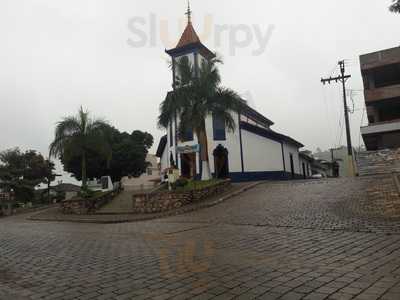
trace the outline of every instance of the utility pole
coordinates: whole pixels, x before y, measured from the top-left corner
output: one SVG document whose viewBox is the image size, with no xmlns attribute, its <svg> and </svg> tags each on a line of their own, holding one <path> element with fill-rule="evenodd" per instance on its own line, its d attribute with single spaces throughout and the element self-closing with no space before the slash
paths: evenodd
<svg viewBox="0 0 400 300">
<path fill-rule="evenodd" d="M 347 104 L 346 86 L 346 82 L 350 77 L 351 79 L 351 75 L 345 75 L 345 64 L 344 60 L 343 60 L 338 63 L 340 67 L 341 75 L 336 77 L 322 78 L 321 81 L 325 86 L 326 83 L 330 83 L 329 84 L 333 81 L 342 83 L 343 90 L 344 110 L 345 119 L 346 127 L 347 145 L 348 151 L 348 159 L 350 176 L 355 176 L 355 169 L 353 155 L 353 151 L 351 137 L 351 131 L 349 119 L 349 110 Z"/>
</svg>

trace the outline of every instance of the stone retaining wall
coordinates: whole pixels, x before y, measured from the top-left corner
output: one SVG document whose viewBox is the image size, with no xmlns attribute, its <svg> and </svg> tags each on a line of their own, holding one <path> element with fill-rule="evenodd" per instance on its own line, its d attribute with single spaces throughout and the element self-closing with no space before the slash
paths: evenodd
<svg viewBox="0 0 400 300">
<path fill-rule="evenodd" d="M 137 194 L 133 196 L 133 209 L 135 213 L 154 213 L 165 212 L 174 209 L 176 209 L 189 204 L 201 201 L 202 200 L 222 193 L 226 191 L 230 186 L 231 182 L 230 180 L 226 180 L 212 186 L 197 190 L 190 191 L 186 192 L 171 192 L 167 191 L 156 193 L 151 195 L 145 194 Z"/>
<path fill-rule="evenodd" d="M 374 175 L 383 174 L 391 174 L 395 172 L 400 173 L 400 148 L 398 149 L 389 149 L 377 151 L 366 151 L 358 153 L 358 163 L 359 175 L 362 176 Z"/>
<path fill-rule="evenodd" d="M 368 178 L 367 198 L 363 205 L 366 210 L 368 210 L 370 205 L 372 207 L 379 207 L 382 215 L 389 217 L 400 217 L 400 149 L 388 149 L 384 150 L 359 152 L 358 156 L 358 160 L 359 176 Z"/>
<path fill-rule="evenodd" d="M 366 191 L 367 198 L 362 200 L 362 206 L 365 211 L 377 212 L 379 209 L 379 215 L 387 217 L 400 217 L 400 197 L 398 189 L 396 182 L 396 177 L 391 175 L 375 175 L 373 176 L 365 177 L 365 180 L 368 180 Z"/>
<path fill-rule="evenodd" d="M 80 215 L 93 213 L 101 207 L 111 201 L 118 193 L 118 191 L 112 191 L 104 193 L 100 196 L 93 198 L 86 199 L 80 198 L 74 198 L 69 200 L 65 200 L 61 202 L 61 208 L 62 213 L 67 214 L 75 214 Z"/>
</svg>

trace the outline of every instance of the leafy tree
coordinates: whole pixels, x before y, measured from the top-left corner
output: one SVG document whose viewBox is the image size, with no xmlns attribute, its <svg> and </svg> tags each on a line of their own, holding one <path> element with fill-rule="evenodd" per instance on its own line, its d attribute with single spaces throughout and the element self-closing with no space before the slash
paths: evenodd
<svg viewBox="0 0 400 300">
<path fill-rule="evenodd" d="M 153 136 L 147 132 L 135 131 L 131 134 L 124 132 L 119 132 L 116 128 L 109 126 L 104 126 L 103 131 L 104 136 L 111 150 L 111 155 L 109 161 L 94 151 L 89 151 L 87 157 L 87 177 L 92 179 L 107 175 L 111 177 L 113 181 L 120 181 L 125 176 L 131 175 L 137 177 L 144 173 L 147 167 L 146 158 L 148 151 L 153 144 Z M 64 166 L 65 171 L 72 173 L 76 179 L 81 180 L 82 174 L 80 166 L 81 155 L 62 155 L 61 160 Z"/>
<path fill-rule="evenodd" d="M 113 154 L 110 166 L 109 173 L 112 178 L 117 181 L 121 180 L 122 177 L 130 175 L 135 177 L 139 176 L 145 172 L 147 167 L 146 157 L 150 148 L 153 144 L 153 136 L 147 132 L 135 131 L 130 135 L 126 133 L 116 134 L 120 136 L 119 142 L 112 144 L 112 148 Z"/>
<path fill-rule="evenodd" d="M 175 117 L 180 121 L 178 128 L 180 136 L 184 135 L 188 128 L 191 128 L 198 138 L 201 150 L 200 156 L 202 163 L 202 180 L 207 180 L 211 178 L 208 153 L 208 144 L 206 132 L 205 120 L 207 116 L 212 115 L 224 120 L 228 130 L 235 130 L 235 121 L 232 116 L 231 112 L 239 112 L 246 102 L 240 98 L 237 93 L 230 89 L 220 86 L 221 78 L 217 65 L 223 62 L 217 58 L 202 62 L 199 70 L 196 70 L 186 57 L 182 57 L 177 64 L 178 72 L 177 85 L 175 91 L 169 94 L 160 106 L 160 113 L 158 121 L 160 127 L 164 128 L 168 128 L 169 124 L 174 121 Z"/>
<path fill-rule="evenodd" d="M 103 129 L 108 125 L 106 121 L 99 119 L 92 119 L 90 116 L 88 111 L 84 111 L 81 106 L 77 116 L 68 116 L 58 123 L 55 132 L 55 138 L 50 147 L 50 152 L 53 156 L 66 159 L 78 156 L 80 158 L 82 186 L 85 190 L 87 186 L 87 162 L 91 153 L 97 154 L 106 159 L 110 156 L 111 151 L 104 135 Z"/>
<path fill-rule="evenodd" d="M 55 180 L 57 176 L 61 176 L 54 173 L 55 168 L 55 164 L 49 160 L 46 160 L 45 165 L 44 179 L 44 183 L 47 184 L 47 199 L 50 200 L 50 196 L 51 184 Z"/>
<path fill-rule="evenodd" d="M 32 201 L 34 197 L 34 187 L 42 183 L 47 183 L 47 179 L 53 177 L 54 165 L 47 160 L 44 159 L 42 155 L 33 150 L 29 150 L 25 152 L 22 152 L 17 148 L 0 152 L 0 188 L 1 188 L 7 191 L 14 191 L 17 200 L 25 202 Z"/>
<path fill-rule="evenodd" d="M 392 0 L 393 3 L 392 4 L 389 9 L 391 10 L 389 11 L 396 13 L 400 13 L 400 0 Z"/>
</svg>

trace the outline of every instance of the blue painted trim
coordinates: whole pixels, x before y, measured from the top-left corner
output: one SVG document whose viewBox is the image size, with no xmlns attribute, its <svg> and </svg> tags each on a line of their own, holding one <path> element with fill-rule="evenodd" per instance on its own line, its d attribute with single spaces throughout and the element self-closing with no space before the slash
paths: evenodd
<svg viewBox="0 0 400 300">
<path fill-rule="evenodd" d="M 198 57 L 198 52 L 194 52 L 194 59 L 195 65 L 194 63 L 195 70 L 195 74 L 197 78 L 199 75 L 199 67 L 200 69 Z"/>
<path fill-rule="evenodd" d="M 275 141 L 281 143 L 283 142 L 288 143 L 294 145 L 299 148 L 305 147 L 304 146 L 304 145 L 291 138 L 291 137 L 280 134 L 270 129 L 269 130 L 250 124 L 246 122 L 241 121 L 242 128 L 245 130 L 255 134 Z"/>
<path fill-rule="evenodd" d="M 178 152 L 177 147 L 178 147 L 177 126 L 177 115 L 175 112 L 175 116 L 174 120 L 175 118 L 174 127 L 174 137 L 175 149 L 176 163 L 178 166 Z"/>
<path fill-rule="evenodd" d="M 172 58 L 172 71 L 173 75 L 172 73 L 173 79 L 173 88 L 175 91 L 176 83 L 176 63 L 175 58 Z"/>
<path fill-rule="evenodd" d="M 271 180 L 286 180 L 290 179 L 290 174 L 286 172 L 282 171 L 267 171 L 263 172 L 234 172 L 230 173 L 230 177 L 233 183 L 234 182 L 246 182 L 250 181 Z"/>
<path fill-rule="evenodd" d="M 285 159 L 284 146 L 283 142 L 281 142 L 282 154 L 283 164 L 283 168 L 286 173 L 286 163 Z"/>
<path fill-rule="evenodd" d="M 241 168 L 243 173 L 244 171 L 244 160 L 243 151 L 242 134 L 242 129 L 240 120 L 241 118 L 241 114 L 238 114 L 239 133 L 240 147 L 241 164 Z"/>
<path fill-rule="evenodd" d="M 193 52 L 197 50 L 198 51 L 204 53 L 204 56 L 211 58 L 215 57 L 216 55 L 200 42 L 196 43 L 193 43 L 179 48 L 169 49 L 171 50 L 166 50 L 164 51 L 172 57 L 176 57 L 188 54 Z"/>
<path fill-rule="evenodd" d="M 198 151 L 199 155 L 199 180 L 201 180 L 202 172 L 202 165 L 201 154 L 202 148 L 201 150 L 201 145 L 199 142 L 199 153 Z"/>
</svg>

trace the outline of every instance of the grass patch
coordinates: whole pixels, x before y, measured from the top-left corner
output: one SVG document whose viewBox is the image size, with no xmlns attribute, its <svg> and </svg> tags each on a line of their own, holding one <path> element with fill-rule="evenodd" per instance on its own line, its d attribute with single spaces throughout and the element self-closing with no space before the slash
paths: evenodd
<svg viewBox="0 0 400 300">
<path fill-rule="evenodd" d="M 205 181 L 190 180 L 186 186 L 176 188 L 176 191 L 184 191 L 184 192 L 196 190 L 200 190 L 206 188 L 211 187 L 218 184 L 222 182 L 224 180 L 216 179 L 213 179 Z"/>
</svg>

